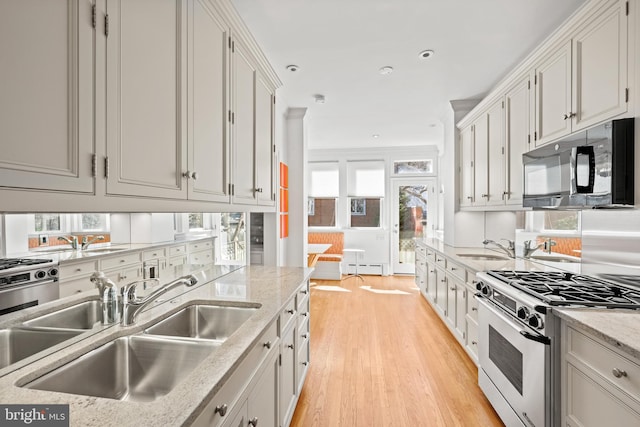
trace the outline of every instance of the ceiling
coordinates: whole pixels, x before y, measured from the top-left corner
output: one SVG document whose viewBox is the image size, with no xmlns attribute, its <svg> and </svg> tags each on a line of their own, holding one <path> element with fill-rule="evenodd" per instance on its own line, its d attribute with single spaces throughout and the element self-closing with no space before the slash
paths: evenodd
<svg viewBox="0 0 640 427">
<path fill-rule="evenodd" d="M 278 100 L 290 107 L 307 107 L 309 148 L 391 147 L 442 144 L 443 138 L 442 118 L 447 114 L 450 100 L 480 99 L 538 44 L 580 6 L 585 0 L 261 0 L 231 0 L 284 83 L 278 91 Z M 419 53 L 427 49 L 436 53 L 428 59 L 419 58 Z M 384 66 L 393 66 L 393 73 L 382 75 L 378 70 Z M 315 94 L 325 95 L 325 104 L 314 102 Z M 300 67 L 296 72 L 287 71 L 286 67 L 292 63 Z"/>
</svg>

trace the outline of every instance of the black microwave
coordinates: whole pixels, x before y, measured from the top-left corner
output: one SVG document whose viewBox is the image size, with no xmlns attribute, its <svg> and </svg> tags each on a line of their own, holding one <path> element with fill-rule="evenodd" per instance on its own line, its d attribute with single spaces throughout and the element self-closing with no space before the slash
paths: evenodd
<svg viewBox="0 0 640 427">
<path fill-rule="evenodd" d="M 634 118 L 629 118 L 607 122 L 523 154 L 523 206 L 535 208 L 588 208 L 629 206 L 634 204 Z"/>
</svg>

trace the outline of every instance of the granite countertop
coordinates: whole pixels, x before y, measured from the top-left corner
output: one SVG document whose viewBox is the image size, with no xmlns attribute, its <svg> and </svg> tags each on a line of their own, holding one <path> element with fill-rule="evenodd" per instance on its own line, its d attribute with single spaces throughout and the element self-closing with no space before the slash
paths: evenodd
<svg viewBox="0 0 640 427">
<path fill-rule="evenodd" d="M 214 267 L 194 273 L 202 285 L 187 292 L 179 288 L 164 295 L 166 301 L 140 314 L 136 324 L 128 327 L 112 326 L 97 332 L 85 339 L 31 363 L 0 378 L 0 401 L 4 404 L 69 404 L 71 426 L 136 426 L 152 424 L 178 426 L 192 423 L 260 336 L 273 321 L 301 284 L 309 278 L 312 269 L 304 268 L 265 267 L 253 266 L 239 269 L 221 276 L 219 267 Z M 137 333 L 186 306 L 196 303 L 210 303 L 215 300 L 228 305 L 245 305 L 260 304 L 260 308 L 228 339 L 205 359 L 168 394 L 152 402 L 141 403 L 28 389 L 15 385 L 25 384 L 93 349 L 120 337 Z M 68 306 L 71 297 L 59 301 Z"/>
<path fill-rule="evenodd" d="M 88 250 L 74 250 L 69 247 L 61 246 L 57 246 L 32 250 L 24 253 L 11 255 L 16 256 L 32 258 L 49 258 L 59 263 L 63 263 L 94 258 L 105 257 L 117 254 L 124 254 L 128 252 L 177 245 L 183 243 L 188 243 L 213 239 L 216 236 L 208 236 L 204 237 L 191 237 L 181 240 L 174 240 L 162 242 L 150 243 L 95 243 L 90 246 Z"/>
<path fill-rule="evenodd" d="M 640 310 L 616 309 L 578 308 L 553 308 L 554 312 L 571 326 L 585 331 L 640 360 Z"/>
<path fill-rule="evenodd" d="M 441 253 L 470 270 L 477 272 L 492 270 L 515 270 L 538 271 L 555 271 L 559 270 L 568 271 L 575 273 L 580 273 L 580 263 L 567 263 L 538 260 L 532 260 L 516 257 L 515 259 L 509 258 L 502 260 L 477 260 L 467 257 L 460 256 L 460 254 L 497 255 L 507 257 L 502 251 L 487 248 L 469 247 L 453 247 L 445 244 L 441 241 L 436 239 L 427 239 L 423 240 L 416 240 L 417 243 L 433 249 Z"/>
</svg>

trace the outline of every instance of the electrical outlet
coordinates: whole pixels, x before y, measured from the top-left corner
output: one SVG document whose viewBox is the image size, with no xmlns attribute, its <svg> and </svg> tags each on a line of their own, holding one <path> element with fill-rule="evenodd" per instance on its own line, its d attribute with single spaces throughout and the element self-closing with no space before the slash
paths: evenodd
<svg viewBox="0 0 640 427">
<path fill-rule="evenodd" d="M 39 245 L 42 246 L 48 245 L 49 242 L 48 235 L 39 235 Z"/>
</svg>

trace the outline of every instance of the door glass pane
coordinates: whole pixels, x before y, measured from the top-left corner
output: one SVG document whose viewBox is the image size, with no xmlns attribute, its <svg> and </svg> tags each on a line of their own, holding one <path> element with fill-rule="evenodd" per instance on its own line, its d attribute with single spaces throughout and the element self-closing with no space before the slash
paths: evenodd
<svg viewBox="0 0 640 427">
<path fill-rule="evenodd" d="M 401 264 L 415 264 L 415 245 L 414 238 L 422 238 L 427 224 L 428 187 L 424 185 L 399 186 L 398 202 L 398 216 L 399 220 L 398 229 L 399 236 L 398 243 L 398 259 Z"/>
<path fill-rule="evenodd" d="M 245 248 L 246 242 L 245 217 L 245 213 L 221 213 L 220 237 L 221 255 L 220 260 L 222 264 L 240 265 L 245 264 Z"/>
</svg>

